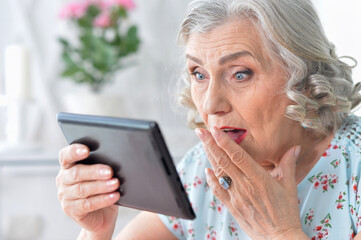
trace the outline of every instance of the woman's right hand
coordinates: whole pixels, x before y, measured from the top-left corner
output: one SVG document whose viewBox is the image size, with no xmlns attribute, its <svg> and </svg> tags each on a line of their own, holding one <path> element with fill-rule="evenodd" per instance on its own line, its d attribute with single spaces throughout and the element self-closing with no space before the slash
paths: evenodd
<svg viewBox="0 0 361 240">
<path fill-rule="evenodd" d="M 119 187 L 119 180 L 113 177 L 113 172 L 110 166 L 102 164 L 86 165 L 75 163 L 86 158 L 89 156 L 89 150 L 87 146 L 79 144 L 73 144 L 62 149 L 59 154 L 59 160 L 61 168 L 57 177 L 56 182 L 58 190 L 58 198 L 61 203 L 64 212 L 77 222 L 83 228 L 82 235 L 86 235 L 90 239 L 110 239 L 113 233 L 118 212 L 118 206 L 112 205 L 119 200 L 120 196 L 118 191 Z"/>
</svg>

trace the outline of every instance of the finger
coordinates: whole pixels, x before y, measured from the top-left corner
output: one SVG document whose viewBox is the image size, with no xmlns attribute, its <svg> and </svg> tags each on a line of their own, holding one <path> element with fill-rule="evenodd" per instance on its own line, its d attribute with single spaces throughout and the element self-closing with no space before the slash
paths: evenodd
<svg viewBox="0 0 361 240">
<path fill-rule="evenodd" d="M 116 178 L 115 178 L 105 181 L 100 181 L 84 182 L 72 185 L 68 187 L 64 188 L 64 194 L 66 199 L 72 200 L 88 198 L 92 196 L 109 193 L 113 192 L 119 189 L 119 180 Z"/>
<path fill-rule="evenodd" d="M 85 215 L 91 212 L 93 212 L 104 208 L 112 205 L 117 202 L 120 198 L 120 196 L 119 192 L 113 192 L 111 193 L 98 195 L 84 199 L 72 200 L 66 200 L 62 202 L 63 208 L 66 213 L 70 216 L 74 216 Z"/>
<path fill-rule="evenodd" d="M 255 180 L 259 179 L 259 176 L 266 174 L 270 175 L 256 162 L 248 154 L 241 146 L 235 143 L 226 133 L 215 127 L 210 130 L 218 146 L 223 150 L 224 150 L 229 157 L 230 161 L 239 169 L 249 178 Z M 222 162 L 218 162 L 218 164 L 230 177 L 237 176 L 239 173 L 232 167 L 234 166 L 224 159 Z"/>
<path fill-rule="evenodd" d="M 280 161 L 280 169 L 281 179 L 285 186 L 290 186 L 288 187 L 294 188 L 295 185 L 297 185 L 296 180 L 296 162 L 300 153 L 301 148 L 299 145 L 293 147 L 286 152 L 283 156 Z"/>
<path fill-rule="evenodd" d="M 106 180 L 110 179 L 113 175 L 113 171 L 111 167 L 107 165 L 102 164 L 86 165 L 82 164 L 78 164 L 68 169 L 64 169 L 62 173 L 62 183 L 66 185 L 72 185 L 77 183 L 98 180 Z"/>
<path fill-rule="evenodd" d="M 229 202 L 230 198 L 229 192 L 227 190 L 223 189 L 219 183 L 219 181 L 212 170 L 208 168 L 206 168 L 205 171 L 206 175 L 207 183 L 211 190 L 214 196 L 224 204 L 226 204 Z"/>
<path fill-rule="evenodd" d="M 219 147 L 215 141 L 214 140 L 210 132 L 204 129 L 197 128 L 196 131 L 197 135 L 199 136 L 202 141 L 206 155 L 211 164 L 216 176 L 219 177 L 225 175 L 223 169 L 219 167 L 217 163 L 217 162 L 221 160 L 216 158 L 220 158 L 229 158 L 228 157 L 225 152 L 221 149 Z M 224 160 L 227 161 L 227 159 Z"/>
<path fill-rule="evenodd" d="M 76 162 L 84 159 L 88 157 L 89 155 L 89 149 L 87 146 L 80 144 L 73 144 L 71 145 L 66 147 L 62 149 L 59 153 L 59 160 L 61 167 L 66 169 L 72 167 Z"/>
</svg>

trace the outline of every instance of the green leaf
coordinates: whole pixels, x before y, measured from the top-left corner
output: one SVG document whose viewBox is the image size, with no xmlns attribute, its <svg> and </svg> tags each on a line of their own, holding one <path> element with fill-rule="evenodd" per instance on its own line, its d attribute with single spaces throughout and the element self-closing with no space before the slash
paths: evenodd
<svg viewBox="0 0 361 240">
<path fill-rule="evenodd" d="M 79 69 L 74 67 L 69 67 L 67 68 L 63 71 L 61 75 L 64 77 L 70 77 L 79 72 Z"/>
<path fill-rule="evenodd" d="M 86 15 L 93 19 L 98 15 L 99 15 L 101 11 L 97 5 L 92 5 L 94 4 L 90 5 L 89 6 L 87 9 Z"/>
<path fill-rule="evenodd" d="M 69 42 L 65 39 L 61 37 L 58 37 L 58 42 L 65 48 L 69 48 L 70 46 Z"/>
</svg>

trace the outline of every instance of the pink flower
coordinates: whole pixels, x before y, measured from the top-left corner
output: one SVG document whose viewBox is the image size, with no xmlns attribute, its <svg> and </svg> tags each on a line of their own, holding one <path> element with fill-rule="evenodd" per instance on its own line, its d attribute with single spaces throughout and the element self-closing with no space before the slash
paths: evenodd
<svg viewBox="0 0 361 240">
<path fill-rule="evenodd" d="M 135 8 L 135 5 L 133 0 L 107 0 L 106 3 L 109 6 L 119 6 L 123 7 L 128 10 L 131 10 Z"/>
<path fill-rule="evenodd" d="M 80 18 L 86 14 L 87 8 L 89 5 L 89 3 L 87 2 L 73 2 L 68 4 L 62 8 L 59 14 L 59 17 L 63 19 L 70 18 L 76 18 L 76 19 Z"/>
<path fill-rule="evenodd" d="M 94 26 L 102 28 L 106 28 L 110 26 L 111 26 L 112 23 L 110 15 L 104 12 L 105 13 L 103 13 L 99 15 L 94 19 L 93 24 Z"/>
</svg>

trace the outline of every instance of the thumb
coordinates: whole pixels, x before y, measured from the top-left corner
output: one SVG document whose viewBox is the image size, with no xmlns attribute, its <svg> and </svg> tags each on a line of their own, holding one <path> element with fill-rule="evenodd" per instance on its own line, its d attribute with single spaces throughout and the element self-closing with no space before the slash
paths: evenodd
<svg viewBox="0 0 361 240">
<path fill-rule="evenodd" d="M 293 187 L 296 183 L 296 178 L 295 180 L 296 172 L 296 162 L 299 156 L 301 148 L 301 146 L 297 145 L 288 150 L 283 156 L 280 162 L 280 166 L 279 166 L 282 173 L 281 173 L 283 178 L 282 181 L 283 182 L 285 186 Z"/>
</svg>

